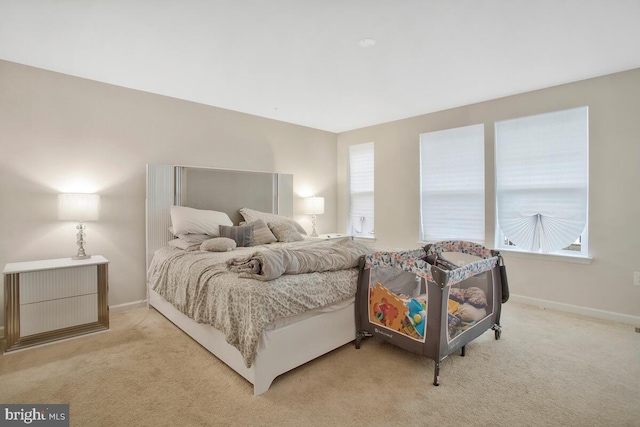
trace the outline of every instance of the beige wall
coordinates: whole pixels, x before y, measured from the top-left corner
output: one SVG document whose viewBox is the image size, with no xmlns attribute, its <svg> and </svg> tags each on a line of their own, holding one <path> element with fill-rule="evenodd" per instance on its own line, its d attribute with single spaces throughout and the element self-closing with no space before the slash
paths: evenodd
<svg viewBox="0 0 640 427">
<path fill-rule="evenodd" d="M 521 257 L 505 254 L 512 293 L 527 301 L 555 307 L 593 314 L 603 311 L 623 315 L 612 318 L 637 321 L 640 311 L 640 286 L 633 286 L 633 271 L 640 271 L 640 92 L 640 69 L 625 72 L 416 117 L 338 134 L 338 227 L 346 230 L 347 194 L 347 154 L 349 145 L 373 141 L 375 145 L 375 227 L 378 247 L 387 248 L 411 248 L 419 246 L 419 133 L 481 123 L 485 124 L 486 245 L 493 247 L 495 213 L 494 202 L 494 121 L 589 105 L 590 131 L 589 251 L 593 259 L 590 264 L 571 263 L 548 257 Z"/>
<path fill-rule="evenodd" d="M 87 253 L 103 255 L 110 260 L 110 305 L 117 305 L 145 299 L 145 244 L 144 215 L 146 163 L 176 164 L 277 172 L 294 174 L 294 191 L 300 195 L 316 194 L 326 197 L 325 214 L 318 216 L 318 232 L 330 232 L 336 230 L 336 135 L 331 133 L 68 76 L 0 60 L 0 268 L 10 262 L 66 257 L 76 253 L 75 223 L 57 221 L 57 193 L 68 191 L 96 191 L 103 197 L 100 221 L 87 223 Z M 294 201 L 298 220 L 310 231 L 311 219 L 302 214 L 300 199 Z M 3 296 L 0 292 L 0 321 L 4 325 Z"/>
<path fill-rule="evenodd" d="M 145 299 L 144 242 L 145 163 L 181 164 L 290 173 L 295 175 L 295 191 L 300 195 L 318 194 L 326 197 L 326 213 L 318 217 L 318 231 L 322 232 L 345 231 L 348 201 L 346 195 L 347 145 L 374 140 L 376 152 L 376 245 L 385 248 L 418 248 L 419 212 L 418 135 L 423 132 L 479 123 L 485 123 L 486 151 L 486 244 L 493 247 L 494 221 L 493 192 L 493 121 L 584 105 L 590 106 L 590 252 L 594 260 L 588 265 L 506 255 L 512 294 L 561 304 L 640 317 L 640 287 L 632 284 L 633 271 L 640 271 L 640 172 L 637 164 L 640 159 L 640 69 L 357 130 L 338 135 L 221 109 L 85 80 L 16 64 L 0 61 L 0 234 L 0 267 L 9 262 L 65 257 L 76 253 L 74 224 L 56 220 L 56 194 L 65 191 L 95 191 L 102 195 L 101 220 L 87 224 L 87 252 L 110 258 L 110 305 L 117 305 Z M 298 198 L 296 218 L 308 229 L 312 228 L 309 217 L 302 214 Z M 3 325 L 3 296 L 0 292 L 0 321 Z"/>
</svg>

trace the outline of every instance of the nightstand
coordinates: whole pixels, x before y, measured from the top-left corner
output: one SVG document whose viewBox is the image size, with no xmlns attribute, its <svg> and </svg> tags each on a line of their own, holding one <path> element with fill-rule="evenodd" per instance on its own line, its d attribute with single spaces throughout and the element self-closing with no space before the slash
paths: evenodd
<svg viewBox="0 0 640 427">
<path fill-rule="evenodd" d="M 351 235 L 336 233 L 331 233 L 327 234 L 321 234 L 315 237 L 309 236 L 308 239 L 313 240 L 337 240 L 345 238 L 349 238 L 349 239 L 353 240 L 353 236 Z"/>
<path fill-rule="evenodd" d="M 99 331 L 108 330 L 109 326 L 108 301 L 108 260 L 101 256 L 93 256 L 82 260 L 74 260 L 69 258 L 13 263 L 7 263 L 3 272 L 4 278 L 5 321 L 6 352 Z"/>
</svg>

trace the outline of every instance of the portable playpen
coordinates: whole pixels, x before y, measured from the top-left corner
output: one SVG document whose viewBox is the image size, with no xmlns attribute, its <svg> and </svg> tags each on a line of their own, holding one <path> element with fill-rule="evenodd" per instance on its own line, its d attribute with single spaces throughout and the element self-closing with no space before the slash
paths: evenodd
<svg viewBox="0 0 640 427">
<path fill-rule="evenodd" d="M 460 241 L 447 241 L 428 245 L 418 250 L 399 252 L 376 252 L 361 258 L 356 303 L 356 348 L 360 348 L 363 337 L 375 336 L 407 350 L 427 356 L 435 361 L 433 385 L 439 385 L 440 362 L 458 349 L 465 356 L 465 345 L 490 329 L 494 330 L 496 341 L 501 337 L 500 315 L 501 305 L 508 300 L 508 287 L 505 267 L 500 253 L 475 243 Z"/>
</svg>

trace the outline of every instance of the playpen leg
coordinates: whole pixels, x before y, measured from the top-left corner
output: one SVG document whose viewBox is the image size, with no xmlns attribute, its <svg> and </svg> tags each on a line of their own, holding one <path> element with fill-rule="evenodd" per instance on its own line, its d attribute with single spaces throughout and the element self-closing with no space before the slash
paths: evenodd
<svg viewBox="0 0 640 427">
<path fill-rule="evenodd" d="M 461 356 L 464 357 L 465 355 L 466 346 L 462 346 L 461 351 Z"/>
<path fill-rule="evenodd" d="M 434 378 L 433 385 L 435 386 L 439 386 L 439 378 L 440 362 L 435 362 L 434 374 Z"/>
<path fill-rule="evenodd" d="M 494 324 L 491 329 L 495 331 L 495 340 L 499 340 L 501 336 L 501 329 L 502 331 L 501 325 L 497 324 Z"/>
<path fill-rule="evenodd" d="M 365 331 L 360 331 L 356 333 L 355 345 L 356 349 L 359 349 L 361 344 L 362 339 L 367 337 L 371 336 L 371 334 Z"/>
</svg>

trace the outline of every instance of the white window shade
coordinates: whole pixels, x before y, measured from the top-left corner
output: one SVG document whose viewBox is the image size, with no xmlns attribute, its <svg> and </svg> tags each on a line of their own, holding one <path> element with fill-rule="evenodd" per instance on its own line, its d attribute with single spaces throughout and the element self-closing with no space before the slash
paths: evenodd
<svg viewBox="0 0 640 427">
<path fill-rule="evenodd" d="M 372 237 L 374 232 L 374 142 L 354 145 L 349 146 L 349 177 L 350 199 L 349 228 L 348 232 L 357 236 L 365 236 Z"/>
<path fill-rule="evenodd" d="M 588 107 L 579 108 L 503 121 L 496 123 L 496 189 L 498 226 L 505 237 L 517 247 L 528 251 L 545 253 L 559 251 L 575 242 L 585 230 L 587 222 L 588 198 Z"/>
<path fill-rule="evenodd" d="M 484 243 L 484 180 L 484 124 L 470 126 L 420 134 L 421 203 L 421 241 L 431 242 L 443 240 L 464 240 Z"/>
</svg>

